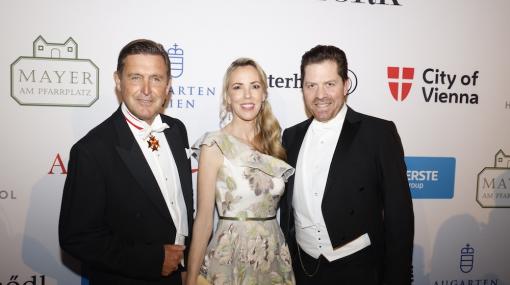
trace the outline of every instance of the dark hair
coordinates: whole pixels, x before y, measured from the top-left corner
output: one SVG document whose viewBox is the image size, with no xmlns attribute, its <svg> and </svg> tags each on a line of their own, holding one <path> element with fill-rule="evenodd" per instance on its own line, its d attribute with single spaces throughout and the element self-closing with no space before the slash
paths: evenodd
<svg viewBox="0 0 510 285">
<path fill-rule="evenodd" d="M 132 55 L 141 54 L 158 55 L 162 56 L 165 62 L 167 69 L 167 75 L 169 79 L 171 76 L 170 62 L 168 54 L 163 45 L 147 39 L 138 39 L 130 42 L 125 46 L 122 49 L 119 54 L 117 65 L 117 72 L 121 75 L 124 67 L 124 61 L 127 56 Z"/>
<path fill-rule="evenodd" d="M 337 47 L 329 45 L 318 45 L 306 52 L 302 57 L 300 69 L 301 73 L 301 82 L 305 81 L 304 80 L 305 74 L 305 67 L 311 64 L 318 63 L 328 60 L 330 60 L 337 63 L 338 73 L 341 78 L 345 81 L 348 80 L 348 65 L 345 53 Z"/>
</svg>

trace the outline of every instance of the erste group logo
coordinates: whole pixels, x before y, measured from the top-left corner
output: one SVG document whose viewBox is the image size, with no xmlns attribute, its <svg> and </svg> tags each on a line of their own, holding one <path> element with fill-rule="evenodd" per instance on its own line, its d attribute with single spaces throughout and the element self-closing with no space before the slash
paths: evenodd
<svg viewBox="0 0 510 285">
<path fill-rule="evenodd" d="M 405 161 L 407 168 L 407 175 L 411 194 L 413 199 L 452 199 L 454 195 L 455 172 L 456 162 L 455 158 L 451 157 L 405 157 Z"/>
</svg>

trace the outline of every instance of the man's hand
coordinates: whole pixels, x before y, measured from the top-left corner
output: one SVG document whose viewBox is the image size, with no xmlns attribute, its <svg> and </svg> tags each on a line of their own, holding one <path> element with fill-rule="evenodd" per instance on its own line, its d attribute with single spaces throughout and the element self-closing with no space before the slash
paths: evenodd
<svg viewBox="0 0 510 285">
<path fill-rule="evenodd" d="M 183 252 L 185 248 L 186 247 L 182 245 L 169 244 L 165 245 L 164 244 L 165 256 L 161 274 L 163 275 L 161 276 L 167 276 L 169 275 L 177 269 L 180 262 L 183 257 Z"/>
</svg>

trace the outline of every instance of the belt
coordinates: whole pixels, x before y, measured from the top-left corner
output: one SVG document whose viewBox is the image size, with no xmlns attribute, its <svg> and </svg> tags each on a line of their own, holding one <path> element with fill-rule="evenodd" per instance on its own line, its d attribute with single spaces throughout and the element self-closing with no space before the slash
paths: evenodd
<svg viewBox="0 0 510 285">
<path fill-rule="evenodd" d="M 219 219 L 222 220 L 242 221 L 266 221 L 276 219 L 276 216 L 268 217 L 229 217 L 219 216 Z"/>
</svg>

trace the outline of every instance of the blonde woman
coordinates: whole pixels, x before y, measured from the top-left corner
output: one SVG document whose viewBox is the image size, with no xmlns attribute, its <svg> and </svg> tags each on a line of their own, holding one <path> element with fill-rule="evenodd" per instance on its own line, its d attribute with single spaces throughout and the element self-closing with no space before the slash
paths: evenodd
<svg viewBox="0 0 510 285">
<path fill-rule="evenodd" d="M 223 98 L 220 116 L 224 126 L 221 130 L 204 134 L 194 145 L 194 149 L 199 149 L 198 196 L 196 219 L 194 223 L 192 242 L 189 256 L 187 285 L 197 284 L 197 279 L 213 284 L 295 284 L 288 247 L 276 219 L 277 206 L 284 189 L 284 182 L 294 173 L 294 169 L 284 162 L 286 156 L 280 140 L 281 129 L 267 101 L 267 81 L 265 72 L 253 59 L 241 58 L 234 61 L 226 71 L 223 84 Z M 216 231 L 211 239 L 215 203 L 218 211 L 219 221 Z"/>
</svg>

